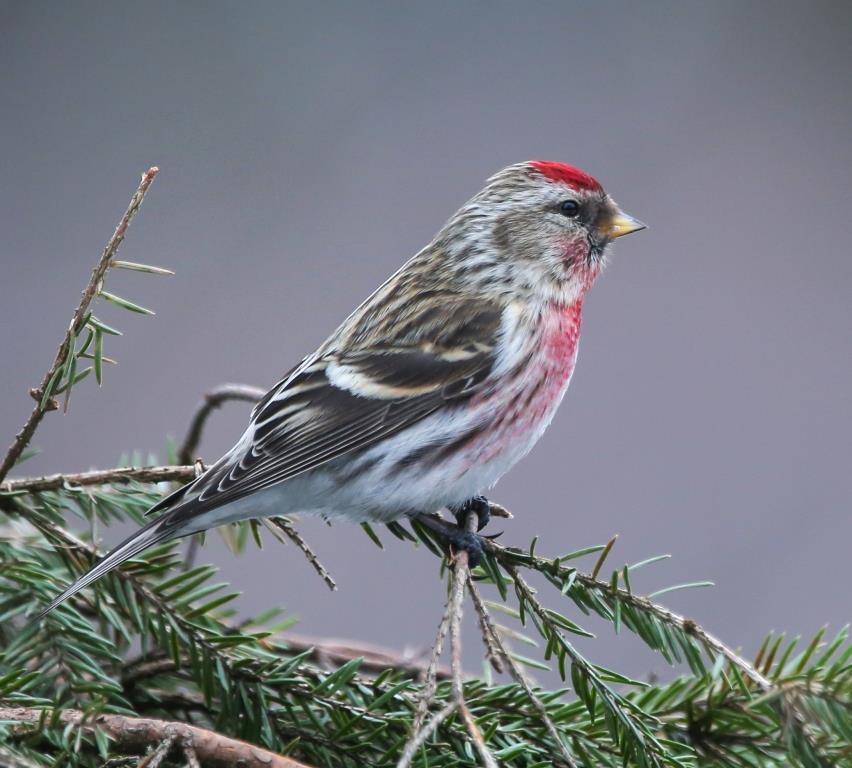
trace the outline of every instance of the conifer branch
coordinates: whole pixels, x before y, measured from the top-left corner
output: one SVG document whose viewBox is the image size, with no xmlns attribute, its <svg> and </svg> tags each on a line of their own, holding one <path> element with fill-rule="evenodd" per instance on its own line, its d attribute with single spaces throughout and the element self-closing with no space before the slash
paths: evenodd
<svg viewBox="0 0 852 768">
<path fill-rule="evenodd" d="M 119 247 L 123 241 L 130 223 L 139 209 L 150 186 L 158 172 L 158 167 L 151 167 L 143 175 L 140 183 L 119 223 L 104 249 L 92 273 L 57 352 L 53 362 L 46 372 L 38 389 L 39 401 L 8 450 L 0 466 L 0 482 L 4 479 L 31 440 L 47 409 L 41 404 L 50 402 L 51 392 L 51 383 L 56 384 L 58 376 L 63 369 L 69 356 L 73 356 L 72 344 L 89 320 L 88 312 L 90 305 L 101 289 L 103 279 Z M 67 387 L 73 383 L 73 374 Z"/>
<path fill-rule="evenodd" d="M 558 731 L 545 706 L 535 693 L 527 676 L 515 661 L 503 642 L 480 595 L 475 582 L 471 580 L 468 584 L 468 590 L 470 594 L 476 611 L 479 617 L 485 643 L 490 653 L 495 653 L 502 662 L 507 666 L 512 677 L 523 690 L 544 724 L 553 741 L 558 747 L 562 758 L 568 768 L 578 768 L 577 763 Z"/>
<path fill-rule="evenodd" d="M 772 683 L 758 670 L 721 640 L 710 633 L 693 620 L 686 618 L 646 597 L 635 595 L 632 591 L 619 587 L 613 588 L 612 584 L 583 573 L 577 569 L 562 565 L 557 561 L 531 555 L 516 549 L 505 547 L 490 539 L 484 539 L 483 543 L 486 550 L 507 568 L 524 567 L 558 579 L 571 579 L 604 595 L 610 595 L 624 604 L 632 606 L 695 638 L 711 652 L 721 655 L 734 665 L 764 692 L 772 689 Z"/>
</svg>

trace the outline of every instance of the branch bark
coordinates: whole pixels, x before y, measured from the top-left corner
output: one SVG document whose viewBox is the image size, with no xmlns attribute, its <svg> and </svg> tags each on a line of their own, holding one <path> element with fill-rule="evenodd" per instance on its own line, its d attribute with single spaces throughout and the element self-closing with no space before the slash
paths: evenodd
<svg viewBox="0 0 852 768">
<path fill-rule="evenodd" d="M 171 466 L 123 467 L 76 473 L 63 473 L 27 478 L 11 479 L 0 482 L 0 492 L 32 493 L 55 490 L 77 486 L 87 486 L 117 484 L 125 484 L 133 482 L 146 483 L 155 483 L 175 481 L 190 481 L 196 477 L 196 469 L 194 465 L 169 465 Z"/>
<path fill-rule="evenodd" d="M 231 768 L 236 765 L 252 768 L 312 768 L 306 764 L 269 751 L 249 743 L 198 727 L 176 722 L 111 714 L 103 714 L 87 719 L 82 711 L 74 710 L 60 710 L 57 714 L 61 723 L 81 726 L 90 734 L 97 728 L 103 731 L 119 749 L 140 753 L 153 744 L 160 744 L 171 738 L 183 745 L 189 745 L 204 765 L 213 768 Z M 29 732 L 28 726 L 38 727 L 43 717 L 50 718 L 51 710 L 22 707 L 0 707 L 0 721 L 20 723 L 22 731 Z"/>
<path fill-rule="evenodd" d="M 62 367 L 76 337 L 85 324 L 88 309 L 99 290 L 105 274 L 119 247 L 124 239 L 129 225 L 142 203 L 146 193 L 158 172 L 159 168 L 151 167 L 143 175 L 140 183 L 118 225 L 98 261 L 86 286 L 53 362 L 43 378 L 38 391 L 43 392 L 47 389 L 55 373 Z M 47 410 L 42 408 L 39 401 L 34 408 L 23 427 L 8 450 L 0 467 L 0 482 L 4 479 L 10 470 L 15 464 L 28 444 Z"/>
</svg>

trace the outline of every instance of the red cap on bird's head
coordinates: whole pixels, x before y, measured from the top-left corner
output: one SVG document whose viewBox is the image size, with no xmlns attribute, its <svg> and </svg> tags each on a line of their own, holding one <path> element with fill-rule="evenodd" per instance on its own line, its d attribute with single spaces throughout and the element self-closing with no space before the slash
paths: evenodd
<svg viewBox="0 0 852 768">
<path fill-rule="evenodd" d="M 579 190 L 596 191 L 603 191 L 600 183 L 590 175 L 581 170 L 566 164 L 552 161 L 535 160 L 528 163 L 531 167 L 550 180 L 565 183 Z"/>
</svg>

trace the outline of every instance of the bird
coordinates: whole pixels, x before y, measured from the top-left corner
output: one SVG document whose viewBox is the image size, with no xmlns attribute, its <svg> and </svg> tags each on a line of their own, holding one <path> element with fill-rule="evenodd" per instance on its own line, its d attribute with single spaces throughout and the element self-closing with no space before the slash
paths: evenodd
<svg viewBox="0 0 852 768">
<path fill-rule="evenodd" d="M 467 550 L 472 565 L 483 555 L 481 538 L 460 524 L 467 512 L 476 511 L 480 531 L 489 520 L 491 506 L 484 494 L 535 445 L 551 421 L 567 389 L 576 364 L 585 296 L 605 265 L 613 240 L 646 227 L 622 211 L 595 178 L 578 168 L 555 161 L 532 160 L 501 169 L 439 229 L 435 237 L 354 310 L 315 351 L 286 373 L 253 408 L 247 428 L 233 447 L 195 479 L 155 504 L 147 513 L 158 516 L 112 550 L 39 613 L 40 617 L 148 547 L 240 520 L 295 513 L 361 522 L 415 518 L 435 528 L 435 512 L 448 508 L 460 523 L 436 527 L 452 546 Z"/>
</svg>

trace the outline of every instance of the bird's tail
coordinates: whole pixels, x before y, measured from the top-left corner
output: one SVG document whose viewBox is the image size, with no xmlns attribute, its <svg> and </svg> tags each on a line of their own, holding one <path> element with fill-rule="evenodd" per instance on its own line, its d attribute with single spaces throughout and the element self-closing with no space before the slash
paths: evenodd
<svg viewBox="0 0 852 768">
<path fill-rule="evenodd" d="M 169 525 L 171 515 L 167 514 L 150 523 L 136 532 L 112 550 L 84 575 L 79 578 L 36 616 L 35 621 L 39 620 L 59 605 L 127 560 L 150 546 L 184 535 L 188 532 L 182 526 Z"/>
</svg>

